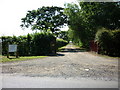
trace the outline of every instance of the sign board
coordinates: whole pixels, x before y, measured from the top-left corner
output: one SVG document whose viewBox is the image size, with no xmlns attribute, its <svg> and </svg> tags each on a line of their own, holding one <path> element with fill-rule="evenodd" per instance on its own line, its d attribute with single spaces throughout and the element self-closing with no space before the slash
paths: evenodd
<svg viewBox="0 0 120 90">
<path fill-rule="evenodd" d="M 16 52 L 17 50 L 17 45 L 9 45 L 9 49 L 8 52 Z"/>
</svg>

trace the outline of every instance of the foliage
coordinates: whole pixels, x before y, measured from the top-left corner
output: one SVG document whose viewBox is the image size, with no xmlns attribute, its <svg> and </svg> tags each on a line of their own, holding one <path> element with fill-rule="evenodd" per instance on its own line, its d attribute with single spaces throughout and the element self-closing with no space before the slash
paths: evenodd
<svg viewBox="0 0 120 90">
<path fill-rule="evenodd" d="M 120 20 L 119 22 L 120 16 L 120 2 L 81 2 L 79 3 L 81 8 L 82 14 L 83 18 L 84 16 L 84 21 L 89 25 L 90 22 L 90 26 L 93 27 L 99 27 L 97 26 L 102 27 L 109 29 L 111 29 L 111 30 L 120 28 Z"/>
<path fill-rule="evenodd" d="M 101 46 L 101 51 L 104 51 L 104 53 L 108 54 L 108 53 L 110 49 L 110 45 L 112 44 L 112 39 L 111 34 L 108 30 L 102 29 L 104 30 L 99 30 L 96 34 L 96 40 L 99 44 L 100 48 Z"/>
<path fill-rule="evenodd" d="M 74 30 L 69 29 L 68 31 L 68 35 L 70 40 L 71 41 L 78 46 L 83 46 L 79 36 L 79 32 L 77 32 Z"/>
<path fill-rule="evenodd" d="M 61 27 L 65 24 L 67 23 L 67 17 L 64 13 L 63 15 L 63 9 L 62 7 L 58 7 L 54 6 L 55 7 L 51 6 L 53 7 L 45 7 L 43 6 L 42 8 L 38 8 L 37 10 L 28 11 L 26 17 L 21 19 L 22 21 L 22 25 L 20 26 L 25 27 L 29 28 L 27 27 L 31 26 L 32 30 L 36 30 L 34 29 L 38 30 L 49 31 L 49 30 L 53 32 L 58 31 L 60 27 Z"/>
<path fill-rule="evenodd" d="M 92 28 L 89 27 L 91 26 L 87 23 L 86 23 L 84 15 L 82 14 L 83 10 L 82 12 L 80 8 L 78 5 L 74 4 L 66 4 L 65 13 L 68 17 L 68 19 L 69 23 L 68 23 L 70 30 L 68 31 L 69 33 L 69 38 L 71 38 L 74 43 L 83 47 L 86 47 L 87 49 L 89 41 L 93 39 L 95 37 L 96 29 Z"/>
<path fill-rule="evenodd" d="M 48 33 L 35 33 L 33 39 L 32 38 L 33 43 L 32 41 L 32 48 L 33 46 L 32 50 L 31 50 L 34 55 L 43 55 L 47 54 L 52 53 L 51 46 L 51 42 L 56 40 L 56 39 L 52 34 Z"/>
<path fill-rule="evenodd" d="M 69 3 L 64 6 L 66 6 L 65 11 L 65 13 L 68 17 L 68 23 L 69 21 L 68 25 L 70 29 L 68 34 L 69 34 L 69 38 L 76 44 L 83 47 L 88 48 L 89 46 L 89 42 L 92 40 L 94 40 L 95 36 L 96 33 L 99 28 L 104 27 L 110 30 L 112 30 L 119 29 L 120 27 L 120 6 L 119 2 L 113 2 L 115 3 L 111 2 L 79 2 L 79 5 L 75 4 L 69 4 Z M 111 6 L 111 10 L 110 8 Z"/>
<path fill-rule="evenodd" d="M 68 16 L 68 24 L 70 29 L 75 30 L 82 30 L 84 27 L 84 25 L 81 25 L 81 23 L 83 20 L 82 21 L 82 16 L 80 14 L 80 10 L 78 5 L 74 4 L 68 4 L 70 3 L 66 4 L 65 5 L 64 13 Z"/>
<path fill-rule="evenodd" d="M 65 40 L 61 39 L 57 39 L 56 42 L 56 49 L 57 49 L 64 46 L 68 44 L 69 43 Z"/>
<path fill-rule="evenodd" d="M 2 52 L 3 50 L 2 54 L 5 55 L 7 54 L 8 46 L 8 44 L 17 44 L 18 46 L 18 51 L 20 56 L 36 55 L 46 55 L 52 53 L 53 49 L 51 45 L 52 42 L 56 40 L 56 39 L 52 34 L 48 33 L 36 33 L 32 34 L 28 34 L 27 36 L 22 36 L 14 37 L 16 36 L 11 37 L 9 36 L 5 36 L 1 37 L 2 39 Z"/>
<path fill-rule="evenodd" d="M 68 31 L 60 31 L 57 36 L 59 38 L 64 40 L 69 41 L 68 36 Z"/>
<path fill-rule="evenodd" d="M 109 55 L 114 56 L 120 56 L 120 46 L 119 48 L 120 44 L 120 41 L 119 43 L 120 39 L 120 30 L 116 30 L 112 31 L 114 30 L 111 31 L 106 29 L 103 29 L 99 30 L 96 34 L 96 38 L 95 39 L 98 43 L 100 47 L 100 53 Z"/>
<path fill-rule="evenodd" d="M 113 49 L 114 55 L 119 56 L 120 56 L 120 30 L 116 30 L 112 32 L 113 34 L 113 42 L 114 48 Z"/>
</svg>

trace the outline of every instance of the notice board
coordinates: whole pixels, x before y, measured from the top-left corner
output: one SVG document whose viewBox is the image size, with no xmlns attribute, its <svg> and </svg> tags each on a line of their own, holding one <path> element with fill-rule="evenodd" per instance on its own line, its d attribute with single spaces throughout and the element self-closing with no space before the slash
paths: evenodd
<svg viewBox="0 0 120 90">
<path fill-rule="evenodd" d="M 17 52 L 17 45 L 13 44 L 14 45 L 9 45 L 8 53 L 9 52 Z"/>
</svg>

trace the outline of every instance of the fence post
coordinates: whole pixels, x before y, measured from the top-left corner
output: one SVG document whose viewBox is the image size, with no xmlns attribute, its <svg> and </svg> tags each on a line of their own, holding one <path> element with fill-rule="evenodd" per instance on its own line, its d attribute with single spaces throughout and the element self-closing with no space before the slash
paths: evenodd
<svg viewBox="0 0 120 90">
<path fill-rule="evenodd" d="M 9 43 L 8 41 L 7 50 L 7 58 L 9 58 Z"/>
</svg>

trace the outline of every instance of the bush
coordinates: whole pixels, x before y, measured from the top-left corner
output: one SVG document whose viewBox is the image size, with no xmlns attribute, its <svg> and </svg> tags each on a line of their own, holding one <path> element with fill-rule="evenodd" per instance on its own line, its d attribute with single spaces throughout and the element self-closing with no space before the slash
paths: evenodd
<svg viewBox="0 0 120 90">
<path fill-rule="evenodd" d="M 116 30 L 112 32 L 113 34 L 113 42 L 114 48 L 113 49 L 114 55 L 119 56 L 120 56 L 120 30 Z"/>
<path fill-rule="evenodd" d="M 120 56 L 120 51 L 119 53 L 120 49 L 119 47 L 120 45 L 120 41 L 119 43 L 120 39 L 120 30 L 113 30 L 115 31 L 103 29 L 101 30 L 99 30 L 96 34 L 95 41 L 97 41 L 99 45 L 100 49 L 100 53 L 102 54 L 106 54 L 112 56 Z"/>
<path fill-rule="evenodd" d="M 64 46 L 68 44 L 69 43 L 65 40 L 61 39 L 57 39 L 56 42 L 56 49 L 57 49 Z"/>
<path fill-rule="evenodd" d="M 52 53 L 52 47 L 51 43 L 54 42 L 55 45 L 56 38 L 51 34 L 49 33 L 35 33 L 33 36 L 32 42 L 33 40 L 32 45 L 33 48 L 32 49 L 32 54 L 37 55 L 44 55 Z"/>
<path fill-rule="evenodd" d="M 112 40 L 111 37 L 112 37 L 110 32 L 107 30 L 100 30 L 102 31 L 98 31 L 96 35 L 96 40 L 99 44 L 101 51 L 105 51 L 101 53 L 105 54 L 109 54 L 109 50 L 111 49 L 111 44 Z"/>
<path fill-rule="evenodd" d="M 8 43 L 11 44 L 17 44 L 18 46 L 18 52 L 20 56 L 36 55 L 46 55 L 54 52 L 55 54 L 55 46 L 53 46 L 53 44 L 55 45 L 56 39 L 52 34 L 48 33 L 35 33 L 33 34 L 29 34 L 25 36 L 21 36 L 17 37 L 13 36 L 14 37 L 5 36 L 1 37 L 2 39 L 2 55 L 6 55 L 7 53 L 8 47 Z"/>
</svg>

